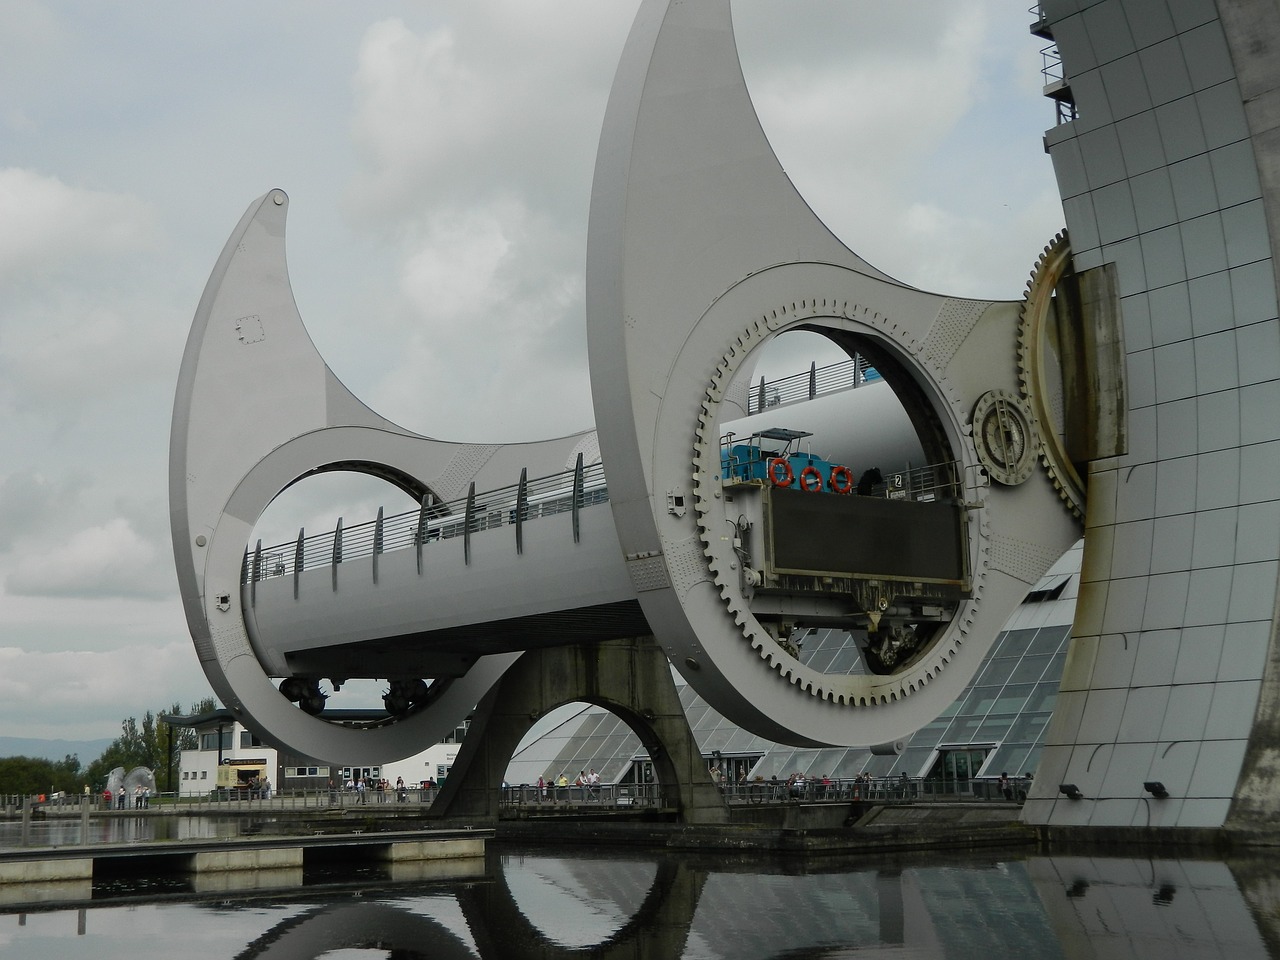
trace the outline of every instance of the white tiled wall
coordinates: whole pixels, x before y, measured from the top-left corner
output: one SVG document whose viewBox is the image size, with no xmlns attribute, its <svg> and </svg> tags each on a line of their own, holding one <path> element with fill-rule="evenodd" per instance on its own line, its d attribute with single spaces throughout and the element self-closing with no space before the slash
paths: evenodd
<svg viewBox="0 0 1280 960">
<path fill-rule="evenodd" d="M 1280 340 L 1274 269 L 1254 153 L 1230 52 L 1213 0 L 1048 0 L 1044 5 L 1080 115 L 1047 133 L 1078 269 L 1114 261 L 1122 300 L 1128 416 L 1128 453 L 1096 467 L 1091 475 L 1081 593 L 1075 632 L 1036 787 L 1023 815 L 1032 822 L 1099 825 L 1221 826 L 1239 776 L 1260 691 L 1280 569 Z M 1157 801 L 1142 789 L 1145 780 L 1160 780 L 1172 796 Z M 1076 784 L 1086 799 L 1070 801 L 1057 790 L 1064 783 Z"/>
</svg>

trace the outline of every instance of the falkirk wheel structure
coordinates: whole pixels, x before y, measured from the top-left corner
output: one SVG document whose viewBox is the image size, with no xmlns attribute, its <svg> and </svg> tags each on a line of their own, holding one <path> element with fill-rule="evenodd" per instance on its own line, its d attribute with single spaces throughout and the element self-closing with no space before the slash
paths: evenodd
<svg viewBox="0 0 1280 960">
<path fill-rule="evenodd" d="M 1084 533 L 1080 602 L 1062 688 L 1025 818 L 1043 824 L 1209 827 L 1263 822 L 1273 811 L 1280 713 L 1272 668 L 1280 541 L 1280 356 L 1273 249 L 1280 173 L 1280 7 L 1246 0 L 1046 0 L 1031 30 L 1058 46 L 1064 74 L 1048 88 L 1062 121 L 1046 135 L 1070 230 L 1045 247 L 1021 302 L 987 302 L 922 292 L 881 273 L 835 238 L 792 187 L 759 126 L 739 68 L 727 0 L 643 0 L 622 56 L 603 125 L 592 192 L 587 265 L 587 337 L 596 431 L 523 444 L 451 443 L 417 435 L 373 413 L 339 382 L 312 345 L 295 306 L 285 265 L 286 194 L 274 189 L 248 208 L 217 262 L 195 317 L 179 377 L 171 446 L 171 520 L 179 581 L 197 654 L 219 698 L 265 738 L 306 756 L 387 760 L 413 753 L 452 730 L 523 659 L 571 648 L 578 664 L 596 647 L 650 637 L 691 686 L 722 715 L 766 738 L 796 745 L 883 745 L 887 749 L 944 710 L 970 681 L 1003 623 L 1049 566 Z M 371 473 L 411 494 L 420 509 L 270 548 L 249 541 L 264 508 L 292 483 L 331 469 Z M 760 412 L 775 402 L 752 384 L 762 347 L 792 330 L 825 336 L 850 358 L 833 431 L 816 436 Z M 643 703 L 580 668 L 567 688 L 547 689 L 542 708 L 581 698 L 620 708 L 648 744 L 665 744 Z M 326 722 L 322 686 L 358 678 L 385 683 L 385 714 L 356 725 Z M 858 671 L 833 671 L 805 657 L 802 638 L 812 629 L 843 630 L 863 653 Z M 886 468 L 890 490 L 859 484 L 870 465 Z M 897 412 L 892 438 L 876 428 L 886 397 Z"/>
</svg>

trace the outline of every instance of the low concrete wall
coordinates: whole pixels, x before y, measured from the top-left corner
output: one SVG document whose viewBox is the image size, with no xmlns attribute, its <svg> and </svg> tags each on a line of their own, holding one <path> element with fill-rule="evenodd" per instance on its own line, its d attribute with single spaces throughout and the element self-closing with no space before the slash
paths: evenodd
<svg viewBox="0 0 1280 960">
<path fill-rule="evenodd" d="M 301 867 L 243 870 L 242 869 L 205 871 L 193 875 L 190 880 L 192 892 L 196 894 L 231 893 L 243 893 L 267 890 L 295 890 L 303 885 L 303 871 Z"/>
<path fill-rule="evenodd" d="M 463 838 L 443 840 L 400 841 L 387 844 L 380 859 L 391 862 L 473 858 L 485 856 L 485 837 L 478 836 L 474 838 Z"/>
<path fill-rule="evenodd" d="M 0 884 L 11 883 L 38 883 L 42 882 L 92 879 L 93 871 L 93 860 L 89 858 L 28 860 L 0 862 Z"/>
<path fill-rule="evenodd" d="M 188 870 L 198 873 L 220 871 L 259 870 L 275 870 L 287 868 L 302 869 L 304 852 L 302 847 L 278 847 L 272 848 L 229 849 L 198 852 L 190 856 Z"/>
<path fill-rule="evenodd" d="M 387 862 L 385 866 L 390 880 L 397 883 L 406 882 L 432 882 L 444 880 L 484 880 L 488 875 L 486 871 L 486 860 L 482 857 L 462 857 L 453 859 L 415 860 L 399 860 Z"/>
</svg>

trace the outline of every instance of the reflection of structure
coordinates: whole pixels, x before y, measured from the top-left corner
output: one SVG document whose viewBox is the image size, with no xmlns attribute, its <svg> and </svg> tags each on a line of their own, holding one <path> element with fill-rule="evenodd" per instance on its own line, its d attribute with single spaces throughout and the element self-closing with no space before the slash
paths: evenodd
<svg viewBox="0 0 1280 960">
<path fill-rule="evenodd" d="M 651 881 L 637 908 L 606 937 L 581 947 L 566 943 L 565 931 L 556 929 L 563 917 L 547 917 L 554 925 L 545 929 L 532 922 L 527 907 L 521 904 L 513 892 L 508 869 L 501 872 L 501 882 L 468 888 L 459 899 L 476 942 L 479 957 L 512 957 L 575 960 L 583 958 L 677 957 L 683 955 L 694 915 L 698 907 L 706 874 L 670 860 L 659 861 Z M 597 871 L 596 883 L 584 889 L 615 894 L 627 885 L 617 883 L 618 863 L 610 863 L 611 870 Z M 634 863 L 627 863 L 622 873 L 628 878 L 636 872 Z M 557 864 L 562 870 L 573 865 L 567 861 Z"/>
<path fill-rule="evenodd" d="M 1246 899 L 1250 886 L 1234 875 L 1235 871 L 1222 862 L 1075 857 L 1031 858 L 1025 866 L 1043 904 L 1048 919 L 1063 945 L 1088 945 L 1086 950 L 1067 948 L 1066 956 L 1211 956 L 1256 957 L 1273 956 L 1274 923 L 1262 902 L 1252 907 Z"/>
<path fill-rule="evenodd" d="M 364 897 L 354 899 L 343 889 L 206 898 L 204 905 L 170 901 L 153 907 L 132 900 L 125 908 L 100 899 L 77 915 L 46 910 L 27 927 L 5 915 L 2 933 L 20 955 L 69 955 L 77 952 L 58 939 L 88 936 L 100 955 L 181 930 L 188 942 L 201 944 L 208 955 L 307 960 L 358 950 L 408 960 L 421 957 L 564 960 L 591 956 L 663 960 L 684 956 L 736 958 L 835 956 L 969 958 L 1001 954 L 1041 957 L 1164 956 L 1255 958 L 1275 955 L 1274 865 L 1118 858 L 1038 857 L 972 864 L 932 863 L 913 858 L 882 867 L 789 860 L 784 864 L 736 864 L 635 852 L 608 858 L 580 847 L 562 858 L 526 852 L 491 858 L 485 879 L 362 887 Z M 110 915 L 127 909 L 127 925 Z"/>
<path fill-rule="evenodd" d="M 1269 926 L 1258 924 L 1231 869 L 1221 863 L 1054 857 L 959 868 L 912 865 L 880 870 L 796 869 L 784 876 L 756 866 L 738 868 L 638 856 L 619 861 L 576 855 L 561 859 L 539 856 L 498 859 L 494 883 L 469 887 L 458 895 L 477 958 L 570 958 L 582 956 L 678 957 L 687 950 L 706 956 L 753 957 L 854 947 L 868 956 L 974 957 L 989 954 L 996 941 L 1010 954 L 1032 956 L 1129 955 L 1156 944 L 1166 945 L 1172 955 L 1265 957 Z M 558 916 L 548 911 L 551 893 L 541 888 L 553 877 L 570 898 L 574 889 L 609 907 L 608 932 L 582 943 L 573 909 Z M 346 906 L 310 912 L 288 924 L 328 926 L 342 913 L 357 931 L 370 928 L 359 912 Z M 458 934 L 433 932 L 434 920 L 415 917 L 422 935 L 416 946 L 439 943 L 445 950 Z M 413 945 L 387 934 L 379 942 L 384 949 Z M 355 933 L 337 933 L 333 945 L 358 943 Z M 411 913 L 407 912 L 391 930 L 409 930 Z M 388 907 L 370 904 L 370 916 Z M 766 883 L 771 895 L 759 896 Z"/>
<path fill-rule="evenodd" d="M 320 944 L 328 933 L 328 947 L 364 945 L 403 951 L 395 956 L 461 956 L 487 958 L 678 957 L 688 951 L 711 957 L 764 957 L 856 948 L 860 956 L 975 957 L 997 952 L 1037 957 L 1154 955 L 1264 957 L 1277 937 L 1266 883 L 1249 863 L 1084 857 L 1039 857 L 960 867 L 904 864 L 895 869 L 804 868 L 795 863 L 779 874 L 757 865 L 737 867 L 634 856 L 618 861 L 578 853 L 563 859 L 533 856 L 494 858 L 494 881 L 458 892 L 467 931 L 448 929 L 448 922 L 415 915 L 411 905 L 366 904 L 324 906 L 286 921 L 259 937 L 245 957 L 276 956 L 264 950 L 266 944 Z M 592 913 L 606 913 L 608 930 L 585 943 L 577 933 L 579 916 L 551 911 L 547 877 L 559 877 L 555 885 L 593 900 Z M 320 956 L 297 949 L 280 957 Z M 469 933 L 476 948 L 460 952 Z M 379 937 L 373 924 L 389 921 Z"/>
<path fill-rule="evenodd" d="M 357 902 L 319 906 L 284 921 L 262 934 L 236 955 L 236 960 L 302 960 L 322 957 L 342 949 L 391 951 L 390 955 L 407 960 L 420 957 L 467 960 L 475 956 L 469 945 L 436 921 L 389 904 Z"/>
<path fill-rule="evenodd" d="M 727 0 L 682 4 L 645 0 L 625 48 L 604 125 L 593 188 L 587 282 L 588 342 L 598 434 L 509 446 L 449 444 L 414 435 L 374 415 L 339 384 L 309 343 L 292 300 L 284 264 L 285 195 L 274 190 L 247 211 L 214 270 L 192 328 L 175 402 L 170 509 L 179 576 L 197 652 L 223 701 L 267 734 L 306 754 L 405 755 L 454 726 L 524 650 L 653 635 L 692 689 L 730 720 L 779 742 L 810 746 L 891 743 L 943 712 L 966 687 L 1010 612 L 1088 523 L 1076 640 L 1028 819 L 1067 824 L 1203 826 L 1258 822 L 1274 807 L 1272 763 L 1280 712 L 1266 676 L 1280 557 L 1277 313 L 1270 236 L 1280 12 L 1261 4 L 1221 19 L 1213 2 L 1046 1 L 1035 31 L 1057 41 L 1065 74 L 1052 88 L 1064 122 L 1048 135 L 1072 235 L 1047 247 L 1023 304 L 964 301 L 914 290 L 881 274 L 835 239 L 795 193 L 760 131 L 737 64 Z M 833 478 L 815 472 L 804 492 L 775 478 L 740 480 L 722 473 L 722 434 L 747 411 L 757 348 L 791 329 L 818 333 L 872 365 L 904 407 L 927 465 L 918 498 L 843 497 Z M 321 552 L 300 530 L 294 552 L 247 547 L 253 524 L 274 495 L 307 475 L 342 468 L 382 476 L 422 502 L 417 519 L 396 542 L 380 516 L 356 557 L 339 527 Z M 321 680 L 336 686 L 355 676 L 387 681 L 386 715 L 368 731 L 323 725 Z M 863 650 L 864 671 L 829 670 L 792 640 L 813 627 L 846 631 Z M 643 728 L 644 703 L 632 698 L 623 709 Z M 1170 796 L 1148 802 L 1143 785 L 1157 780 Z M 1061 782 L 1078 784 L 1085 800 L 1061 798 Z"/>
</svg>

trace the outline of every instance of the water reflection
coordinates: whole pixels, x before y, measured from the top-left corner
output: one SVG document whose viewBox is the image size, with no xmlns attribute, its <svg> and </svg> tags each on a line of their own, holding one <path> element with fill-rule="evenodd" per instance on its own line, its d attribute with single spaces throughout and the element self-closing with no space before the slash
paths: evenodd
<svg viewBox="0 0 1280 960">
<path fill-rule="evenodd" d="M 123 815 L 90 818 L 87 823 L 87 834 L 83 833 L 86 826 L 79 817 L 61 817 L 24 824 L 19 821 L 0 822 L 0 849 L 31 847 L 60 847 L 86 844 L 130 843 L 225 838 L 240 835 L 245 824 L 253 822 L 233 817 Z"/>
<path fill-rule="evenodd" d="M 338 872 L 288 894 L 227 893 L 181 902 L 94 901 L 88 908 L 0 913 L 0 956 L 22 960 L 55 957 L 113 960 L 138 956 L 141 945 L 162 943 L 188 960 L 229 957 L 280 960 L 351 957 L 578 960 L 582 958 L 731 958 L 738 960 L 796 957 L 986 958 L 994 954 L 1044 958 L 1229 956 L 1235 960 L 1273 955 L 1279 868 L 1270 863 L 1012 855 L 1004 859 L 960 862 L 938 858 L 850 862 L 772 861 L 642 854 L 608 855 L 594 851 L 563 854 L 505 849 L 494 851 L 474 877 L 443 880 L 424 872 L 407 882 L 369 875 L 357 886 Z"/>
</svg>

